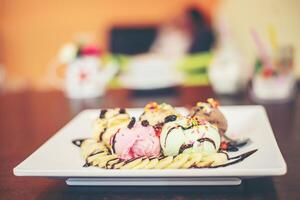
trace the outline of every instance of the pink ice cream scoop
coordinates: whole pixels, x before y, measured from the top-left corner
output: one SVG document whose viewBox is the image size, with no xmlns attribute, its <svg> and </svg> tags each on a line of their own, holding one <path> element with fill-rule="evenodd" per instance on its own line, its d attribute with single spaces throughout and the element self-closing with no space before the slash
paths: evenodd
<svg viewBox="0 0 300 200">
<path fill-rule="evenodd" d="M 112 139 L 111 144 L 112 142 L 112 148 L 115 154 L 121 159 L 125 159 L 125 160 L 143 156 L 149 157 L 154 156 L 160 156 L 160 146 L 159 137 L 155 135 L 155 131 L 153 127 L 147 124 L 136 123 L 131 121 L 131 122 L 128 126 L 120 129 L 119 130 Z"/>
</svg>

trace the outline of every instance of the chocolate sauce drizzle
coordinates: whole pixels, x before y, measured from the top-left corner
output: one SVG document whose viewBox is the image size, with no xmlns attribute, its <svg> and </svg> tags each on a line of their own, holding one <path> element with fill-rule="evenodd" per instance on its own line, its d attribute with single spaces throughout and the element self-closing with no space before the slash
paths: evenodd
<svg viewBox="0 0 300 200">
<path fill-rule="evenodd" d="M 175 129 L 180 127 L 182 130 L 187 130 L 193 127 L 193 125 L 192 125 L 188 127 L 184 127 L 180 125 L 173 127 L 169 129 L 167 133 L 165 138 L 164 145 L 166 148 L 166 142 L 168 137 L 172 130 L 173 131 Z"/>
<path fill-rule="evenodd" d="M 84 140 L 88 139 L 87 138 L 83 138 L 81 139 L 76 139 L 72 140 L 72 143 L 77 146 L 80 147 L 81 147 L 82 144 Z"/>
<path fill-rule="evenodd" d="M 227 160 L 230 160 L 231 159 L 228 154 L 227 152 L 220 150 L 219 149 L 218 153 L 222 153 L 225 154 L 226 158 L 227 156 Z"/>
<path fill-rule="evenodd" d="M 109 160 L 108 160 L 105 166 L 105 168 L 109 169 L 107 168 L 109 168 L 109 163 L 113 161 L 118 160 L 118 158 L 114 158 Z"/>
<path fill-rule="evenodd" d="M 125 161 L 124 164 L 125 165 L 138 159 L 143 158 L 141 157 L 135 157 L 137 158 L 133 158 Z"/>
<path fill-rule="evenodd" d="M 201 138 L 197 140 L 199 143 L 202 143 L 206 141 L 212 143 L 215 149 L 217 149 L 215 142 L 211 139 L 206 137 L 202 138 Z"/>
<path fill-rule="evenodd" d="M 103 136 L 107 129 L 108 128 L 104 128 L 104 130 L 100 133 L 99 137 L 99 141 L 102 141 L 103 140 Z"/>
<path fill-rule="evenodd" d="M 112 151 L 111 153 L 114 154 L 115 152 L 115 140 L 116 136 L 119 131 L 115 134 L 114 135 L 112 139 L 112 149 L 111 147 Z"/>
<path fill-rule="evenodd" d="M 112 164 L 109 168 L 110 169 L 114 169 L 116 165 L 124 161 L 120 159 L 118 161 Z"/>
<path fill-rule="evenodd" d="M 107 111 L 107 109 L 102 109 L 104 110 L 101 110 L 99 118 L 101 119 L 105 118 L 105 115 Z"/>
<path fill-rule="evenodd" d="M 169 156 L 161 156 L 157 158 L 159 159 L 157 160 L 161 160 L 166 158 L 167 157 Z"/>
<path fill-rule="evenodd" d="M 240 155 L 233 157 L 229 158 L 229 160 L 238 159 L 231 162 L 220 165 L 214 166 L 210 166 L 210 168 L 213 168 L 224 167 L 238 163 L 242 161 L 257 151 L 259 149 L 255 149 L 253 150 Z"/>
<path fill-rule="evenodd" d="M 201 110 L 198 108 L 196 108 L 193 112 L 193 114 L 191 116 L 192 118 L 196 116 L 195 115 Z"/>
<path fill-rule="evenodd" d="M 104 152 L 105 151 L 98 151 L 100 152 L 96 152 L 92 153 L 89 155 L 87 156 L 90 157 Z"/>
<path fill-rule="evenodd" d="M 183 153 L 183 151 L 189 148 L 193 147 L 193 144 L 185 144 L 181 145 L 181 146 L 179 150 L 179 154 L 182 153 Z"/>
<path fill-rule="evenodd" d="M 91 162 L 90 164 L 86 159 L 85 165 L 84 163 L 83 167 L 87 167 L 91 166 Z"/>
<path fill-rule="evenodd" d="M 139 116 L 139 120 L 141 120 L 143 115 L 145 115 L 145 111 Z"/>
<path fill-rule="evenodd" d="M 127 127 L 130 129 L 134 127 L 132 126 L 134 126 L 136 121 L 135 117 L 132 117 L 132 118 Z"/>
<path fill-rule="evenodd" d="M 233 160 L 234 161 L 219 165 L 213 166 L 202 167 L 198 167 L 194 165 L 193 165 L 189 168 L 215 168 L 224 167 L 238 163 L 242 161 L 253 154 L 254 153 L 259 149 L 255 149 L 253 150 L 252 150 L 243 154 L 241 154 L 237 156 L 229 158 L 228 154 L 225 152 L 221 152 L 219 153 L 224 153 L 227 157 L 228 160 Z M 233 159 L 237 159 L 235 160 Z"/>
</svg>

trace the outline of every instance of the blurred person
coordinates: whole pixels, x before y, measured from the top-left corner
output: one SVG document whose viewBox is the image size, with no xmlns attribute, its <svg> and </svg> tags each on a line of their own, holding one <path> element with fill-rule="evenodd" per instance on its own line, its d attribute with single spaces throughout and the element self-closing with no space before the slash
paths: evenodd
<svg viewBox="0 0 300 200">
<path fill-rule="evenodd" d="M 152 45 L 147 53 L 144 53 L 133 56 L 128 64 L 128 69 L 121 79 L 123 84 L 129 88 L 142 88 L 153 89 L 169 87 L 182 84 L 184 80 L 183 73 L 176 69 L 177 63 L 189 53 L 195 53 L 203 51 L 208 51 L 212 47 L 213 41 L 213 35 L 211 30 L 207 24 L 201 12 L 193 7 L 186 10 L 186 11 L 164 24 L 159 28 L 157 36 Z"/>
<path fill-rule="evenodd" d="M 212 30 L 208 24 L 207 24 L 203 15 L 197 8 L 191 7 L 186 10 L 185 12 L 178 16 L 177 16 L 168 22 L 164 24 L 159 28 L 157 37 L 154 42 L 150 49 L 150 53 L 158 54 L 167 56 L 171 58 L 178 58 L 182 57 L 188 53 L 194 53 L 198 52 L 207 51 L 212 47 L 214 40 L 214 35 Z"/>
<path fill-rule="evenodd" d="M 194 8 L 190 8 L 187 12 L 187 14 L 190 20 L 191 25 L 192 39 L 192 43 L 189 49 L 189 53 L 194 53 L 198 52 L 209 51 L 213 46 L 215 39 L 214 33 L 210 25 L 208 24 L 203 15 L 200 11 Z"/>
</svg>

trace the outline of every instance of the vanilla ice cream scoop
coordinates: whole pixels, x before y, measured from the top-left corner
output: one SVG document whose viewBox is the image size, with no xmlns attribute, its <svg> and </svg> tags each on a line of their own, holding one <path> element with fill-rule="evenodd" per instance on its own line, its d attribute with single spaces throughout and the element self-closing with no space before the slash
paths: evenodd
<svg viewBox="0 0 300 200">
<path fill-rule="evenodd" d="M 158 125 L 164 123 L 164 121 L 167 116 L 174 115 L 179 116 L 179 114 L 175 109 L 175 108 L 170 105 L 165 103 L 159 104 L 156 103 L 156 102 L 153 102 L 149 103 L 145 106 L 143 114 L 139 117 L 140 121 L 146 120 L 150 123 L 149 124 L 153 126 Z"/>
</svg>

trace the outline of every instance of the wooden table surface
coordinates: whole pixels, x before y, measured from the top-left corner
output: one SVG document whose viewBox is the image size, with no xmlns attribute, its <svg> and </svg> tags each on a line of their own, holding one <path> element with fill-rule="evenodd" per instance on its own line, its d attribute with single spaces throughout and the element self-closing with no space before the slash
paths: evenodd
<svg viewBox="0 0 300 200">
<path fill-rule="evenodd" d="M 0 153 L 0 199 L 103 199 L 197 199 L 300 199 L 300 173 L 296 171 L 300 164 L 299 146 L 300 142 L 300 107 L 299 90 L 294 103 L 265 105 L 277 140 L 280 148 L 287 163 L 288 171 L 286 175 L 279 177 L 245 180 L 240 186 L 212 187 L 99 187 L 68 187 L 62 179 L 52 179 L 32 177 L 17 177 L 13 175 L 13 168 L 33 152 L 81 110 L 88 108 L 113 107 L 135 107 L 142 106 L 148 102 L 155 100 L 168 103 L 177 106 L 191 106 L 199 100 L 204 100 L 208 97 L 215 96 L 210 87 L 195 87 L 191 88 L 176 88 L 167 94 L 165 91 L 148 94 L 136 93 L 126 90 L 111 90 L 103 97 L 92 100 L 80 101 L 67 99 L 60 91 L 42 92 L 24 91 L 24 92 L 0 94 L 0 134 L 1 138 Z M 223 105 L 242 104 L 253 104 L 245 94 L 233 97 L 219 97 Z"/>
</svg>

